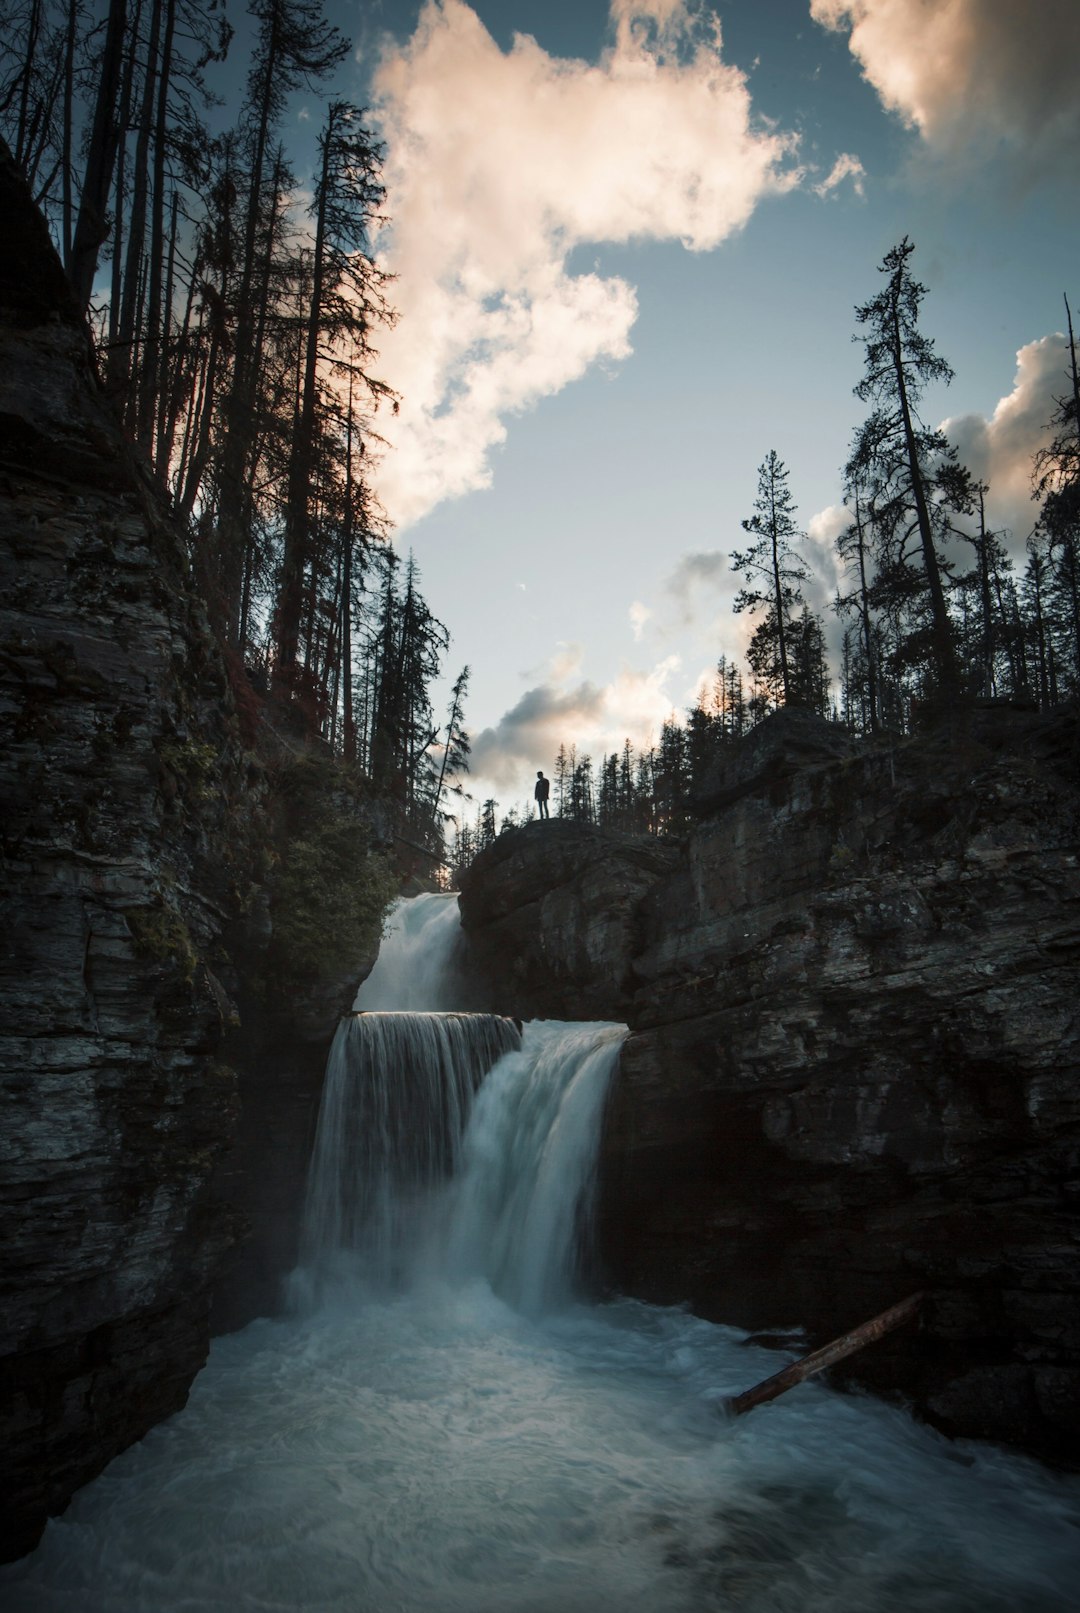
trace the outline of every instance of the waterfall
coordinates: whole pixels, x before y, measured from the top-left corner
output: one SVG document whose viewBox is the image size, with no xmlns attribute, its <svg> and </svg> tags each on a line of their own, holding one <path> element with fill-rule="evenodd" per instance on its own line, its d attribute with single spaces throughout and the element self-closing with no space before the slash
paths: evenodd
<svg viewBox="0 0 1080 1613">
<path fill-rule="evenodd" d="M 540 1022 L 526 1025 L 521 1050 L 503 1058 L 480 1089 L 469 1120 L 449 1227 L 449 1268 L 459 1274 L 483 1274 L 501 1297 L 528 1314 L 538 1314 L 571 1296 L 589 1246 L 596 1154 L 603 1103 L 626 1031 L 621 1025 Z"/>
<path fill-rule="evenodd" d="M 341 1267 L 359 1258 L 366 1275 L 380 1280 L 394 1277 L 424 1234 L 425 1215 L 436 1192 L 455 1172 L 473 1092 L 494 1064 L 522 1042 L 515 1022 L 494 1015 L 390 1011 L 359 1013 L 341 1022 L 329 1057 L 309 1178 L 302 1242 L 302 1263 L 307 1269 Z"/>
<path fill-rule="evenodd" d="M 453 956 L 458 933 L 456 899 L 432 895 L 398 904 L 374 970 L 356 998 L 362 1011 L 342 1021 L 330 1054 L 309 1177 L 297 1297 L 322 1297 L 333 1283 L 347 1277 L 400 1285 L 435 1271 L 461 1283 L 481 1276 L 499 1296 L 528 1314 L 538 1314 L 571 1296 L 588 1244 L 594 1165 L 603 1100 L 625 1031 L 621 1026 L 538 1022 L 524 1028 L 501 1016 L 429 1010 L 452 994 Z"/>
<path fill-rule="evenodd" d="M 398 901 L 391 913 L 389 926 L 372 973 L 362 985 L 353 1004 L 355 1010 L 433 1011 L 456 1008 L 460 1004 L 454 1000 L 454 954 L 460 941 L 457 895 L 429 893 Z"/>
</svg>

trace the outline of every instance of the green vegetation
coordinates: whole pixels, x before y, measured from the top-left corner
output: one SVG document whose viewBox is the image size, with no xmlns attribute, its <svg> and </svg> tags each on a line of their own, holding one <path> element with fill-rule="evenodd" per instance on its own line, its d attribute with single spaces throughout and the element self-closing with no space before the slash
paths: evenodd
<svg viewBox="0 0 1080 1613">
<path fill-rule="evenodd" d="M 343 974 L 376 948 L 387 908 L 398 891 L 398 876 L 385 855 L 372 848 L 370 829 L 366 821 L 362 779 L 354 769 L 328 758 L 308 754 L 289 764 L 277 781 L 289 822 L 283 841 L 282 860 L 270 884 L 273 933 L 271 968 L 275 978 L 288 987 L 302 989 L 306 983 Z"/>
<path fill-rule="evenodd" d="M 186 982 L 192 982 L 199 963 L 199 956 L 188 926 L 179 912 L 168 903 L 163 902 L 159 905 L 138 907 L 128 910 L 125 917 L 139 953 L 161 963 L 170 963 L 177 966 Z"/>
<path fill-rule="evenodd" d="M 214 746 L 197 740 L 167 740 L 160 745 L 158 753 L 161 764 L 173 774 L 182 785 L 190 801 L 201 802 L 208 799 L 214 788 L 214 775 L 219 756 Z"/>
</svg>

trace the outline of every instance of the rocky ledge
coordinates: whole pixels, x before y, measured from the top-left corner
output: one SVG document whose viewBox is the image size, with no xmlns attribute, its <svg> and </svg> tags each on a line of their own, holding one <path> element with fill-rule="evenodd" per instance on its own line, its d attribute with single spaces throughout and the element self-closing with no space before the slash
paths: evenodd
<svg viewBox="0 0 1080 1613">
<path fill-rule="evenodd" d="M 800 1327 L 817 1344 L 921 1289 L 921 1323 L 852 1358 L 847 1377 L 905 1398 L 946 1432 L 1009 1441 L 1050 1459 L 1074 1460 L 1080 1431 L 1080 1097 L 1077 1014 L 1080 931 L 1078 728 L 1075 710 L 1042 717 L 1005 709 L 961 712 L 926 736 L 889 745 L 856 746 L 836 727 L 791 711 L 770 718 L 718 764 L 685 845 L 648 848 L 554 823 L 511 832 L 479 859 L 462 895 L 462 917 L 496 1003 L 518 1013 L 553 1012 L 569 977 L 579 982 L 562 1013 L 627 1018 L 631 1031 L 605 1119 L 599 1204 L 601 1247 L 613 1287 L 749 1328 Z"/>
</svg>

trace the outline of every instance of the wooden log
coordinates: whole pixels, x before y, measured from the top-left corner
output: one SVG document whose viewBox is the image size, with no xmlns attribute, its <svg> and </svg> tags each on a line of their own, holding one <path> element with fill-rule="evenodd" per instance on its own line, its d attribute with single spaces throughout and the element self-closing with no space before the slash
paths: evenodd
<svg viewBox="0 0 1080 1613">
<path fill-rule="evenodd" d="M 841 1336 L 744 1392 L 725 1401 L 722 1410 L 736 1417 L 777 1397 L 799 1383 L 863 1348 L 917 1316 L 924 1294 L 916 1293 L 853 1330 Z"/>
</svg>

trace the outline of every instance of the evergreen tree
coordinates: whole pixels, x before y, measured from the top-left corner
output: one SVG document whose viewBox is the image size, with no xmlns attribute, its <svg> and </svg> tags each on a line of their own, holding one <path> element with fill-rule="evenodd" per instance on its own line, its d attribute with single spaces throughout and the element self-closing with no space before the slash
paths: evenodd
<svg viewBox="0 0 1080 1613">
<path fill-rule="evenodd" d="M 788 624 L 792 608 L 802 602 L 801 584 L 809 579 L 809 569 L 792 545 L 801 536 L 794 519 L 795 507 L 787 485 L 788 472 L 773 449 L 758 470 L 758 492 L 752 516 L 742 522 L 743 529 L 757 540 L 746 550 L 731 553 L 731 567 L 748 581 L 735 597 L 734 609 L 737 614 L 745 610 L 765 612 L 755 631 L 756 651 L 767 686 L 786 702 L 793 698 L 788 650 Z"/>
<path fill-rule="evenodd" d="M 1059 398 L 1049 426 L 1054 436 L 1035 456 L 1032 491 L 1041 504 L 1036 529 L 1045 542 L 1045 555 L 1051 571 L 1051 587 L 1067 627 L 1064 659 L 1071 688 L 1080 691 L 1080 367 L 1070 305 L 1065 298 L 1068 338 L 1068 390 Z"/>
<path fill-rule="evenodd" d="M 328 109 L 326 125 L 319 139 L 320 173 L 312 206 L 315 228 L 300 366 L 302 374 L 288 463 L 283 550 L 275 613 L 275 677 L 284 685 L 293 680 L 300 641 L 305 567 L 313 573 L 319 558 L 312 550 L 312 513 L 318 477 L 334 425 L 334 410 L 325 389 L 333 374 L 349 378 L 351 410 L 355 393 L 363 386 L 374 400 L 391 396 L 387 387 L 367 373 L 372 352 L 367 334 L 375 324 L 393 322 L 383 294 L 386 278 L 371 257 L 369 234 L 385 194 L 379 179 L 381 151 L 362 122 L 363 114 L 348 103 L 335 100 Z"/>
<path fill-rule="evenodd" d="M 927 384 L 951 381 L 953 371 L 919 328 L 919 310 L 927 289 L 912 278 L 908 261 L 915 247 L 906 237 L 886 255 L 880 268 L 888 280 L 878 295 L 856 309 L 856 321 L 863 329 L 865 373 L 855 389 L 856 396 L 874 406 L 871 414 L 859 431 L 847 473 L 864 487 L 878 565 L 878 588 L 891 591 L 893 603 L 902 605 L 908 631 L 925 610 L 925 628 L 919 623 L 934 684 L 943 691 L 957 691 L 960 677 L 946 595 L 944 566 L 938 547 L 944 515 L 950 507 L 962 511 L 967 507 L 964 478 L 958 477 L 955 452 L 941 433 L 925 430 L 916 409 Z"/>
<path fill-rule="evenodd" d="M 855 587 L 849 594 L 837 596 L 835 608 L 839 614 L 857 610 L 862 653 L 851 662 L 858 662 L 865 695 L 864 719 L 859 722 L 860 731 L 878 732 L 880 724 L 877 659 L 870 588 L 871 562 L 869 556 L 869 538 L 863 503 L 862 468 L 856 452 L 845 469 L 845 499 L 853 513 L 853 521 L 837 538 L 837 550 L 843 562 L 855 570 Z M 845 633 L 845 655 L 853 654 L 848 646 Z"/>
<path fill-rule="evenodd" d="M 463 727 L 464 703 L 470 672 L 469 667 L 465 665 L 452 687 L 445 737 L 436 785 L 433 795 L 432 826 L 437 832 L 442 814 L 442 799 L 446 788 L 460 800 L 466 798 L 461 776 L 468 772 L 470 751 L 469 738 Z"/>
<path fill-rule="evenodd" d="M 830 679 L 824 630 L 821 618 L 804 606 L 802 613 L 792 620 L 790 629 L 791 651 L 791 679 L 794 702 L 823 717 L 828 717 L 830 712 Z"/>
</svg>

